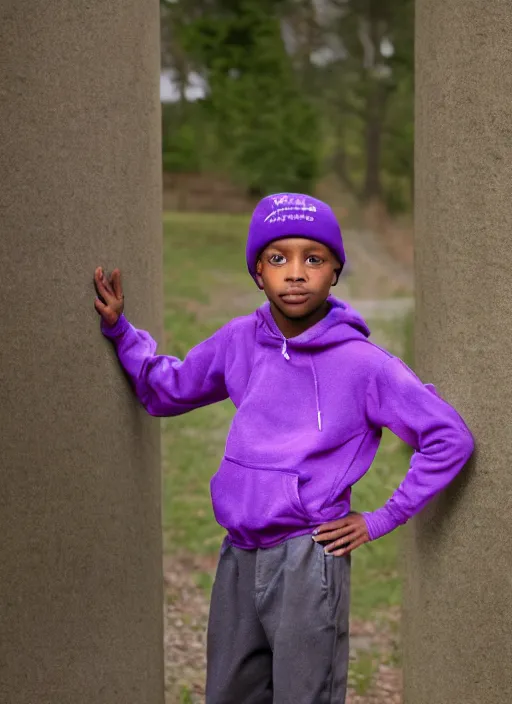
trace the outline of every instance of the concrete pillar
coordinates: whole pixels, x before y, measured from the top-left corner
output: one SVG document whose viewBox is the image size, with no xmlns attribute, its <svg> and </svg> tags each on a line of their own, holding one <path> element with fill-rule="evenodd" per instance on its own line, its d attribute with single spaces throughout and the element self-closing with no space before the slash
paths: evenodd
<svg viewBox="0 0 512 704">
<path fill-rule="evenodd" d="M 404 658 L 405 704 L 509 704 L 512 700 L 512 463 L 512 112 L 512 3 L 508 0 L 416 0 L 416 204 L 415 265 L 417 306 L 415 351 L 417 371 L 424 381 L 434 382 L 443 396 L 460 411 L 475 434 L 478 452 L 454 484 L 410 526 L 407 532 L 407 571 L 404 612 Z"/>
<path fill-rule="evenodd" d="M 108 271 L 119 265 L 124 276 L 127 316 L 135 325 L 149 329 L 160 343 L 162 336 L 161 203 L 158 0 L 46 0 L 30 4 L 6 0 L 0 7 L 0 266 L 0 700 L 1 704 L 162 704 L 163 700 L 163 669 L 159 421 L 140 408 L 117 362 L 112 344 L 101 335 L 94 300 L 93 272 L 100 263 Z"/>
</svg>

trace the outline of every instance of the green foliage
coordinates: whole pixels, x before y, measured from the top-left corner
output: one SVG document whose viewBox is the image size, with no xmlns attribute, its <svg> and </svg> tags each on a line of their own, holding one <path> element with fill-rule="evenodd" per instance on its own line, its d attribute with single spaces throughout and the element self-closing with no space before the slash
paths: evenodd
<svg viewBox="0 0 512 704">
<path fill-rule="evenodd" d="M 357 653 L 355 660 L 349 662 L 349 684 L 354 690 L 356 695 L 362 697 L 366 695 L 370 689 L 372 685 L 378 670 L 379 660 L 378 654 L 371 652 L 361 651 Z"/>
<path fill-rule="evenodd" d="M 327 20 L 319 17 L 314 0 L 166 0 L 162 10 L 162 51 L 166 67 L 172 65 L 179 85 L 183 87 L 191 70 L 201 73 L 208 87 L 208 96 L 193 110 L 183 98 L 177 111 L 178 120 L 165 132 L 164 168 L 171 171 L 218 169 L 255 195 L 282 190 L 312 190 L 321 172 L 334 171 L 353 195 L 363 203 L 376 198 L 383 199 L 392 213 L 412 208 L 413 178 L 413 80 L 414 0 L 338 0 L 324 4 L 331 14 Z M 313 51 L 331 50 L 331 59 L 321 64 L 312 62 Z M 284 26 L 294 41 L 284 46 L 283 33 Z"/>
<path fill-rule="evenodd" d="M 201 156 L 197 139 L 198 135 L 196 130 L 193 125 L 184 123 L 166 131 L 165 146 L 162 157 L 163 170 L 169 172 L 196 172 L 200 170 L 201 166 Z"/>
<path fill-rule="evenodd" d="M 206 102 L 209 108 L 207 130 L 215 135 L 215 151 L 211 159 L 230 173 L 234 180 L 244 184 L 251 193 L 262 194 L 270 191 L 311 189 L 317 176 L 321 140 L 315 111 L 307 97 L 302 94 L 281 36 L 280 21 L 274 10 L 280 3 L 258 0 L 244 0 L 233 2 L 217 2 L 217 12 L 202 13 L 179 26 L 180 37 L 184 50 L 194 63 L 203 66 L 210 92 Z M 175 149 L 177 139 L 167 143 L 164 153 Z M 188 164 L 194 162 L 187 151 Z M 194 133 L 199 140 L 198 130 L 194 127 Z M 182 146 L 177 161 L 181 161 Z"/>
<path fill-rule="evenodd" d="M 228 78 L 220 81 L 222 87 L 216 92 L 223 97 L 216 106 L 220 118 L 221 142 L 229 158 L 233 173 L 246 184 L 251 192 L 261 195 L 266 192 L 287 190 L 300 191 L 312 189 L 318 173 L 320 144 L 316 117 L 312 108 L 295 90 L 292 76 L 283 71 L 283 80 L 277 80 L 277 67 L 272 73 L 263 71 L 247 74 L 236 79 Z"/>
<path fill-rule="evenodd" d="M 193 704 L 193 700 L 191 691 L 188 687 L 184 685 L 181 689 L 180 694 L 180 703 L 178 704 Z"/>
</svg>

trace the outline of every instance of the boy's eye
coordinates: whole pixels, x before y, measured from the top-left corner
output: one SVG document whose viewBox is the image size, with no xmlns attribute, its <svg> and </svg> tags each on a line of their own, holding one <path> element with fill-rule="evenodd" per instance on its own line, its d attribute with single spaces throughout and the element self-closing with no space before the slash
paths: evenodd
<svg viewBox="0 0 512 704">
<path fill-rule="evenodd" d="M 272 264 L 276 264 L 276 265 L 285 263 L 286 259 L 284 255 L 280 254 L 273 254 L 269 256 L 268 261 Z M 323 259 L 316 255 L 309 255 L 306 260 L 306 262 L 312 265 L 318 265 L 323 263 Z"/>
</svg>

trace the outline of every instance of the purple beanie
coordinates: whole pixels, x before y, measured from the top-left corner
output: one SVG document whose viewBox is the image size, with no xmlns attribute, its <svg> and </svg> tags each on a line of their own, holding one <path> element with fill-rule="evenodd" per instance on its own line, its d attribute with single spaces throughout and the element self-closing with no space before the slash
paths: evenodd
<svg viewBox="0 0 512 704">
<path fill-rule="evenodd" d="M 281 193 L 267 196 L 260 201 L 254 210 L 249 227 L 246 255 L 248 269 L 252 277 L 256 280 L 256 265 L 259 255 L 268 244 L 276 240 L 291 237 L 301 237 L 317 241 L 329 247 L 337 257 L 342 265 L 345 263 L 345 255 L 340 227 L 332 210 L 326 203 L 305 194 L 289 193 Z"/>
</svg>

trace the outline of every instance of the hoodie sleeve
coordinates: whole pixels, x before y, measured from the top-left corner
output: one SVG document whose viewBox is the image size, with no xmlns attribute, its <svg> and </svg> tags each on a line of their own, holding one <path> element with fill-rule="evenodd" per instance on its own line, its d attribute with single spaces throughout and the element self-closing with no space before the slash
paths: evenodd
<svg viewBox="0 0 512 704">
<path fill-rule="evenodd" d="M 127 374 L 138 398 L 150 415 L 157 416 L 176 416 L 197 408 L 228 398 L 225 380 L 225 363 L 228 331 L 226 326 L 217 331 L 214 335 L 199 344 L 188 353 L 183 361 L 175 357 L 155 354 L 157 344 L 147 331 L 135 329 L 122 314 L 114 326 L 109 326 L 101 319 L 101 332 L 114 343 L 120 363 Z"/>
<path fill-rule="evenodd" d="M 439 397 L 433 385 L 424 383 L 397 356 L 387 360 L 380 368 L 369 384 L 366 401 L 367 416 L 371 424 L 377 427 L 386 427 L 414 449 L 410 467 L 403 481 L 384 506 L 372 512 L 362 512 L 368 528 L 370 540 L 374 540 L 391 531 L 417 513 L 438 493 L 447 486 L 464 466 L 473 452 L 474 444 L 472 435 L 462 419 L 452 406 Z"/>
</svg>

